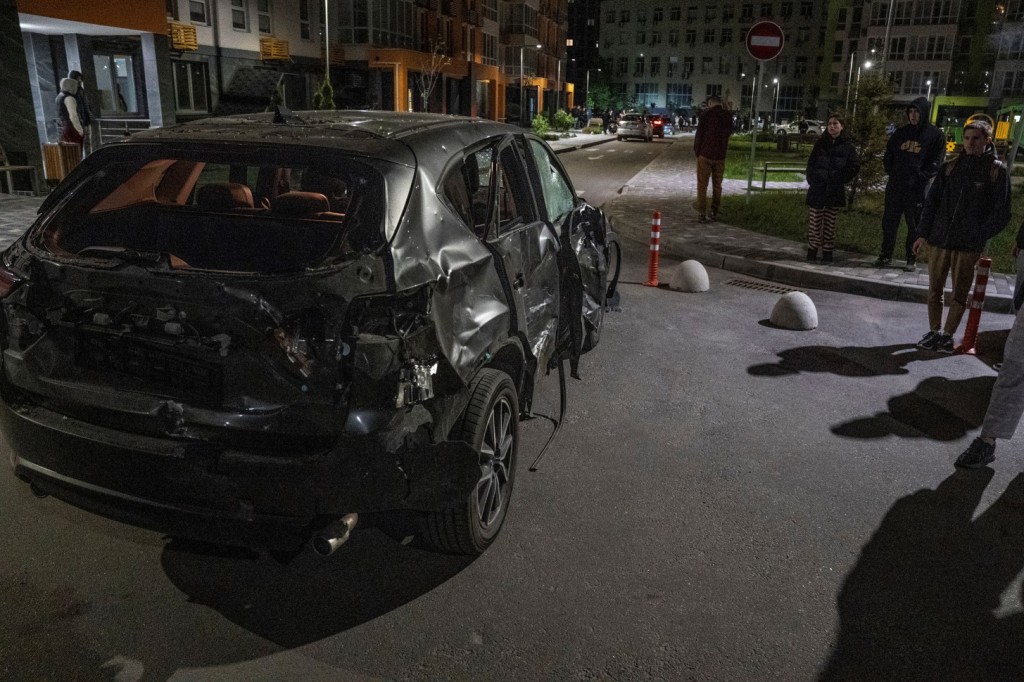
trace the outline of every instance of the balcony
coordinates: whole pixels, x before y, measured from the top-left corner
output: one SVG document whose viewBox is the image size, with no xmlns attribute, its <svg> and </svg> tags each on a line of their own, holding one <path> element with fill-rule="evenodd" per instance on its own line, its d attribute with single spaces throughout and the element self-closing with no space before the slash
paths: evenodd
<svg viewBox="0 0 1024 682">
<path fill-rule="evenodd" d="M 467 10 L 464 15 L 464 19 L 467 24 L 474 26 L 482 26 L 483 20 L 481 13 L 477 10 Z"/>
<path fill-rule="evenodd" d="M 281 40 L 271 37 L 260 38 L 260 58 L 264 61 L 288 61 L 290 58 L 289 45 L 288 41 Z"/>
<path fill-rule="evenodd" d="M 168 22 L 168 34 L 170 41 L 170 49 L 181 51 L 194 51 L 198 50 L 198 44 L 196 28 L 194 25 L 175 22 Z"/>
</svg>

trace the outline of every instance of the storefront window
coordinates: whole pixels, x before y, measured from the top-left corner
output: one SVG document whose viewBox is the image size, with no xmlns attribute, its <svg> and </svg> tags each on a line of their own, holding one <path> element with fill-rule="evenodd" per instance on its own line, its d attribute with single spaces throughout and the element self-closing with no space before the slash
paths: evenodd
<svg viewBox="0 0 1024 682">
<path fill-rule="evenodd" d="M 131 55 L 115 54 L 94 54 L 93 58 L 101 112 L 101 116 L 137 115 L 141 112 L 134 71 L 134 59 Z"/>
</svg>

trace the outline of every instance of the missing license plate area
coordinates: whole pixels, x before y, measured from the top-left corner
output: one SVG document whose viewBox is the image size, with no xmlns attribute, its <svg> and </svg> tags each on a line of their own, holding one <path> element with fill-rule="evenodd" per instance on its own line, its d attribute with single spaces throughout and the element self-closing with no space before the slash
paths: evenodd
<svg viewBox="0 0 1024 682">
<path fill-rule="evenodd" d="M 794 292 L 799 290 L 771 283 L 747 280 L 733 279 L 727 282 L 728 285 L 736 286 L 742 288 L 776 294 L 784 294 Z"/>
<path fill-rule="evenodd" d="M 182 398 L 219 401 L 221 396 L 223 373 L 219 365 L 194 358 L 186 357 L 135 339 L 120 336 L 81 332 L 76 337 L 76 364 L 94 370 L 119 373 L 140 379 L 150 384 L 159 392 L 172 393 Z"/>
</svg>

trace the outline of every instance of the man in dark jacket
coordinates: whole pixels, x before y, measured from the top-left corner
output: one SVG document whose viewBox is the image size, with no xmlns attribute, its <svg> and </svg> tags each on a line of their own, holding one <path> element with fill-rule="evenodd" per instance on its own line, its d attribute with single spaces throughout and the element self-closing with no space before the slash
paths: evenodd
<svg viewBox="0 0 1024 682">
<path fill-rule="evenodd" d="M 929 277 L 928 310 L 929 330 L 917 345 L 921 348 L 946 353 L 954 352 L 953 335 L 957 330 L 966 306 L 975 266 L 987 242 L 1005 228 L 1010 218 L 1010 181 L 1004 165 L 996 159 L 991 144 L 992 127 L 985 121 L 977 120 L 966 125 L 963 134 L 963 153 L 942 165 L 928 193 L 917 229 L 918 237 L 912 246 L 912 253 L 917 256 L 927 242 L 929 249 L 928 269 Z M 944 327 L 942 324 L 943 291 L 947 275 L 952 275 L 952 299 Z"/>
<path fill-rule="evenodd" d="M 721 202 L 722 184 L 728 140 L 733 128 L 732 116 L 723 106 L 719 97 L 713 96 L 707 100 L 707 109 L 699 115 L 694 142 L 694 151 L 697 158 L 697 198 L 699 218 L 700 222 L 707 222 L 707 188 L 708 180 L 712 180 L 712 196 L 710 218 L 715 221 Z"/>
<path fill-rule="evenodd" d="M 888 177 L 885 193 L 885 206 L 882 221 L 883 238 L 879 257 L 874 264 L 878 268 L 889 265 L 894 249 L 901 219 L 905 217 L 907 225 L 907 235 L 905 245 L 906 262 L 905 271 L 914 271 L 916 259 L 911 250 L 916 234 L 916 229 L 928 181 L 935 177 L 944 157 L 945 141 L 943 133 L 929 122 L 930 103 L 923 97 L 915 100 L 906 109 L 908 123 L 897 129 L 888 140 L 884 157 L 884 167 Z"/>
</svg>

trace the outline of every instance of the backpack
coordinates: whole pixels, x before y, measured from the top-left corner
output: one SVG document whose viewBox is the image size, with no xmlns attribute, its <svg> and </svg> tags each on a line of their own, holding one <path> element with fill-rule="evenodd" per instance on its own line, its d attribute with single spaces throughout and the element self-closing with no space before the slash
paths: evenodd
<svg viewBox="0 0 1024 682">
<path fill-rule="evenodd" d="M 1000 169 L 1005 169 L 1005 164 L 1000 160 L 992 156 L 988 158 L 990 165 L 989 170 L 990 184 L 994 184 L 998 181 Z M 948 178 L 952 173 L 961 155 L 958 155 L 944 165 L 944 175 Z"/>
</svg>

